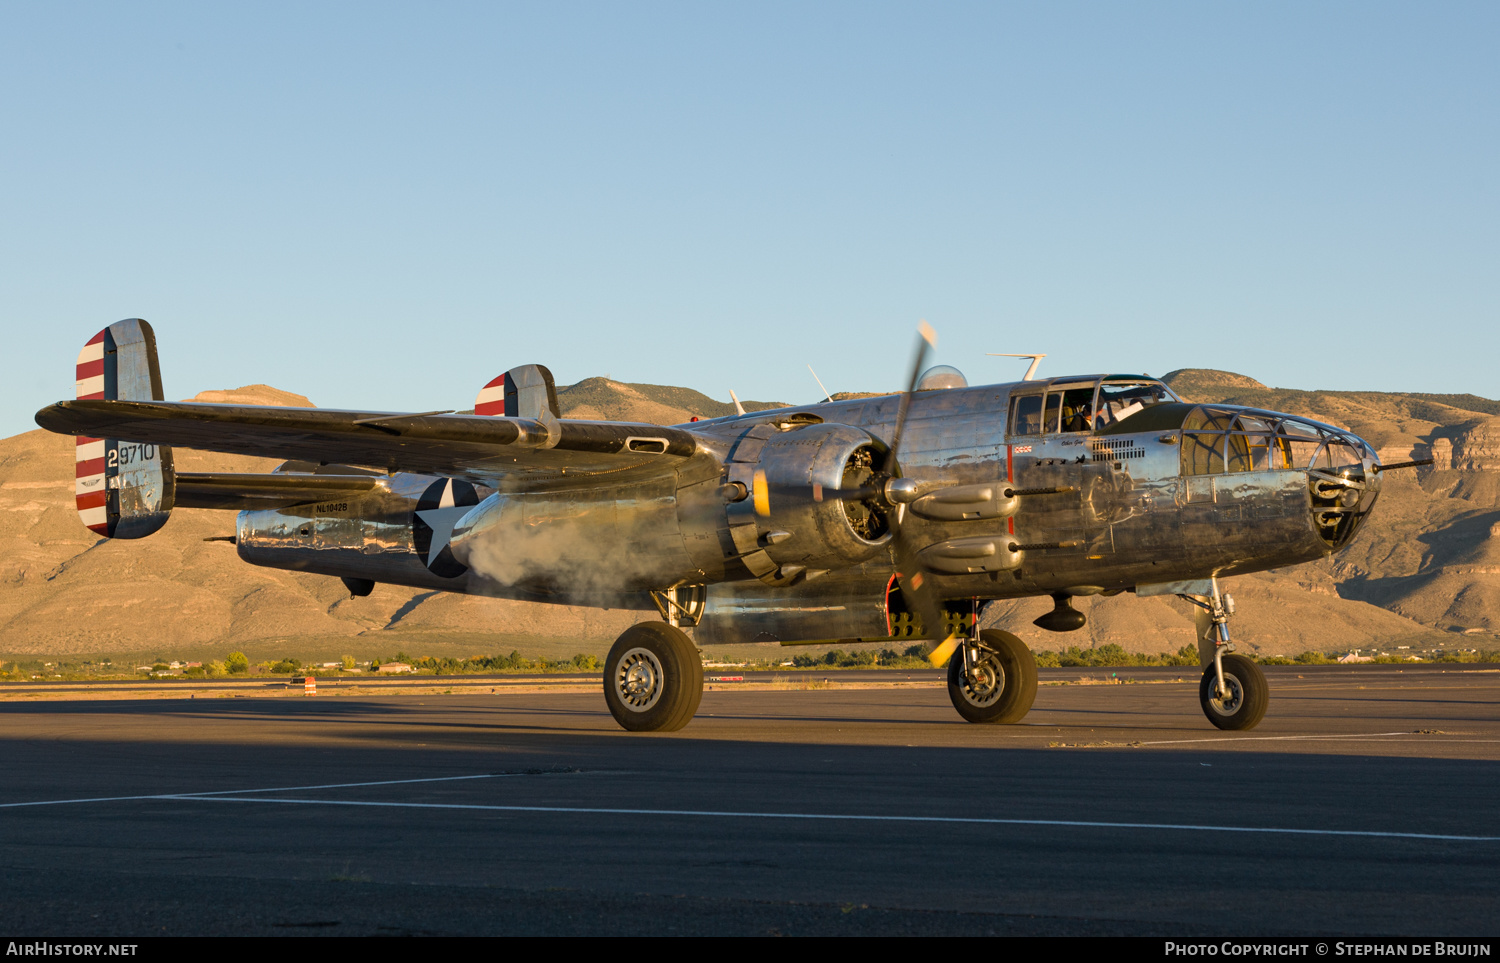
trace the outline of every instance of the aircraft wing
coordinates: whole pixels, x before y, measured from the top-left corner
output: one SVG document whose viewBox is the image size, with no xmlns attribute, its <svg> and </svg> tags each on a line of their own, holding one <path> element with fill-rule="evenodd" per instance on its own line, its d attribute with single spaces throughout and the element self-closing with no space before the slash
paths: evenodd
<svg viewBox="0 0 1500 963">
<path fill-rule="evenodd" d="M 680 429 L 647 424 L 561 420 L 546 414 L 540 419 L 454 414 L 418 414 L 154 401 L 80 400 L 58 402 L 36 413 L 39 426 L 58 433 L 248 455 L 370 467 L 375 469 L 485 478 L 508 475 L 579 475 L 642 469 L 646 474 L 671 470 L 699 451 L 697 437 Z"/>
</svg>

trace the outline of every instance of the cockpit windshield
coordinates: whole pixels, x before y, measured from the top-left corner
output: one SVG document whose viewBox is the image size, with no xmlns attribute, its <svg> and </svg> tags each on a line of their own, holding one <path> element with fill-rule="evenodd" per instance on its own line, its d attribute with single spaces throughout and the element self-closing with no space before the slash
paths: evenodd
<svg viewBox="0 0 1500 963">
<path fill-rule="evenodd" d="M 1178 400 L 1164 384 L 1146 379 L 1095 377 L 1085 380 L 1068 381 L 1063 379 L 1044 385 L 1028 386 L 1013 393 L 1010 412 L 1009 433 L 1013 435 L 1038 435 L 1060 433 L 1083 433 L 1105 428 L 1153 405 Z"/>
<path fill-rule="evenodd" d="M 1096 429 L 1108 427 L 1150 406 L 1177 400 L 1165 386 L 1157 382 L 1105 382 L 1100 385 L 1093 424 Z"/>
</svg>

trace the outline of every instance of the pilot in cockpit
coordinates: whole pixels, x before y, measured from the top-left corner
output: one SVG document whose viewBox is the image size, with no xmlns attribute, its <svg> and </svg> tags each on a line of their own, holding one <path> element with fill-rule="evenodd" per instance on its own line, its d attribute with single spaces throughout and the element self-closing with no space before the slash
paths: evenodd
<svg viewBox="0 0 1500 963">
<path fill-rule="evenodd" d="M 1086 386 L 1066 387 L 1060 392 L 1049 393 L 1048 400 L 1049 408 L 1053 405 L 1052 398 L 1059 397 L 1058 405 L 1060 420 L 1052 429 L 1068 433 L 1089 431 L 1093 406 L 1094 385 Z"/>
<path fill-rule="evenodd" d="M 1065 405 L 1062 410 L 1062 431 L 1067 432 L 1083 432 L 1089 430 L 1090 422 L 1090 411 L 1092 398 L 1088 401 L 1074 406 Z"/>
</svg>

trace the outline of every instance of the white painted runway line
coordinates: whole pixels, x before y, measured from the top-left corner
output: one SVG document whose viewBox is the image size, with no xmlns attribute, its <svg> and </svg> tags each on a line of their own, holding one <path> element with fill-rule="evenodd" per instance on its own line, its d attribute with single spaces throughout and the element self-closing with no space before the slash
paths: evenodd
<svg viewBox="0 0 1500 963">
<path fill-rule="evenodd" d="M 179 796 L 158 798 L 193 799 L 216 802 L 263 803 L 331 806 L 572 814 L 639 815 L 690 817 L 955 824 L 1219 832 L 1246 833 L 1478 842 L 1500 842 L 1500 836 L 1481 836 L 1363 830 L 1345 830 L 1133 822 L 898 815 L 841 814 L 624 808 L 538 806 L 304 799 L 264 797 L 250 798 L 219 795 L 205 797 Z"/>
<path fill-rule="evenodd" d="M 1386 738 L 1396 736 L 1429 735 L 1433 733 L 1421 733 L 1410 730 L 1392 732 L 1370 733 L 1286 735 L 1280 736 L 1214 737 L 1161 741 L 1140 742 L 1141 746 L 1173 745 L 1203 743 L 1213 743 L 1220 744 L 1257 741 L 1311 741 L 1341 739 L 1357 739 Z M 1442 733 L 1446 735 L 1467 735 L 1471 733 Z"/>
<path fill-rule="evenodd" d="M 270 797 L 262 794 L 301 791 L 460 782 L 527 776 L 625 774 L 621 771 L 527 770 L 450 776 L 195 792 L 76 798 L 3 803 L 0 809 L 6 809 L 130 801 L 188 801 L 464 811 L 719 818 L 912 823 L 1239 833 L 1476 842 L 1500 842 L 1500 836 L 1444 834 L 1392 831 L 1110 821 L 906 815 L 853 814 L 638 808 L 542 806 L 459 803 L 439 803 Z M 1363 738 L 1412 734 L 1403 732 L 1350 736 Z M 1308 736 L 1250 738 L 1277 739 L 1320 738 Z"/>
<path fill-rule="evenodd" d="M 547 806 L 289 798 L 277 798 L 261 794 L 282 792 L 455 782 L 542 775 L 601 774 L 562 770 L 561 771 L 508 772 L 251 789 L 43 800 L 0 804 L 3 809 L 127 801 L 187 801 L 463 811 L 642 816 L 864 822 L 879 822 L 1206 832 L 1478 842 L 1500 842 L 1500 836 L 1463 835 L 1391 831 L 1109 821 L 938 816 L 738 811 L 678 809 Z"/>
<path fill-rule="evenodd" d="M 444 777 L 436 777 L 344 783 L 182 793 L 130 795 L 109 797 L 87 797 L 66 799 L 18 802 L 0 804 L 0 809 L 139 800 L 199 799 L 222 795 L 241 795 L 257 793 L 285 792 L 343 788 L 359 788 L 377 786 L 464 781 L 525 776 L 573 774 L 566 772 L 539 771 L 535 772 L 503 772 Z"/>
</svg>

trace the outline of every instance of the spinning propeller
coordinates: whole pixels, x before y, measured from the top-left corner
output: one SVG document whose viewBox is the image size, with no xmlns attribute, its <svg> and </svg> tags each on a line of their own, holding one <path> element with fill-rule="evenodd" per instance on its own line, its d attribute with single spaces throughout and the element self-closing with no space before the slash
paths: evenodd
<svg viewBox="0 0 1500 963">
<path fill-rule="evenodd" d="M 924 320 L 919 324 L 915 355 L 908 384 L 901 395 L 893 434 L 884 458 L 865 485 L 847 489 L 827 489 L 820 485 L 813 486 L 813 500 L 868 501 L 882 503 L 887 509 L 887 523 L 892 536 L 891 544 L 902 596 L 909 610 L 921 619 L 925 634 L 941 640 L 929 657 L 934 666 L 944 666 L 962 641 L 958 634 L 949 632 L 942 606 L 929 584 L 922 564 L 904 529 L 905 506 L 922 494 L 910 481 L 898 477 L 898 458 L 911 401 L 925 367 L 928 354 L 936 340 L 936 331 Z M 769 490 L 758 472 L 754 493 L 756 513 L 766 516 L 770 515 Z"/>
<path fill-rule="evenodd" d="M 897 487 L 898 456 L 911 401 L 925 365 L 927 355 L 936 340 L 936 332 L 923 320 L 919 325 L 919 334 L 913 366 L 907 387 L 900 400 L 893 436 L 881 473 L 888 480 L 881 488 L 893 510 L 889 518 L 894 556 L 902 595 L 909 609 L 920 617 L 926 633 L 942 640 L 928 657 L 934 666 L 944 666 L 962 641 L 958 635 L 949 632 L 941 604 L 929 585 L 922 566 L 902 524 L 906 517 L 904 503 L 917 493 L 911 488 Z"/>
</svg>

